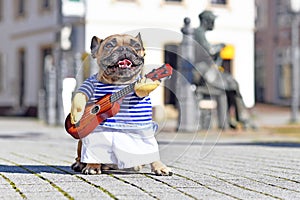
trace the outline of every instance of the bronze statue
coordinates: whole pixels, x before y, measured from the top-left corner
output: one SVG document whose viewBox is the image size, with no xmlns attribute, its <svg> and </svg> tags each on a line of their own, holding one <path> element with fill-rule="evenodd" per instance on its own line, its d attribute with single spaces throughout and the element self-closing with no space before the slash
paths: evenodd
<svg viewBox="0 0 300 200">
<path fill-rule="evenodd" d="M 200 24 L 198 28 L 195 29 L 194 34 L 194 38 L 201 46 L 201 47 L 205 49 L 207 53 L 211 56 L 217 65 L 220 64 L 218 65 L 222 64 L 218 62 L 222 61 L 220 60 L 220 52 L 225 45 L 223 43 L 214 45 L 212 45 L 207 41 L 206 36 L 206 31 L 212 31 L 214 28 L 214 22 L 216 18 L 216 14 L 215 16 L 211 11 L 209 11 L 206 10 L 199 14 L 199 16 Z"/>
<path fill-rule="evenodd" d="M 220 55 L 221 51 L 225 45 L 222 43 L 213 45 L 208 42 L 206 38 L 206 31 L 212 31 L 214 28 L 214 23 L 216 16 L 210 11 L 206 10 L 199 14 L 200 26 L 194 30 L 194 38 L 199 45 L 195 48 L 195 66 L 197 70 L 201 75 L 200 79 L 196 80 L 194 83 L 201 87 L 205 87 L 209 88 L 206 96 L 215 95 L 218 102 L 218 106 L 223 106 L 224 102 L 221 101 L 220 95 L 222 95 L 221 91 L 225 91 L 227 99 L 227 111 L 229 112 L 232 107 L 235 111 L 235 120 L 231 120 L 232 117 L 228 116 L 230 119 L 228 120 L 230 128 L 236 128 L 237 124 L 242 124 L 243 127 L 246 127 L 249 121 L 249 117 L 246 111 L 246 108 L 239 90 L 239 86 L 237 82 L 229 72 L 224 71 L 220 72 L 217 68 L 221 66 L 223 61 Z M 216 91 L 215 94 L 211 94 L 211 91 Z"/>
</svg>

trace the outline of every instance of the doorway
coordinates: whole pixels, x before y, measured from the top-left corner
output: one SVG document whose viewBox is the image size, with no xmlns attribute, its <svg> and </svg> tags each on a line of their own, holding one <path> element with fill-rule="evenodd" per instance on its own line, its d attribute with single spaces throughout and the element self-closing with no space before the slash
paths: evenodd
<svg viewBox="0 0 300 200">
<path fill-rule="evenodd" d="M 165 81 L 165 90 L 164 94 L 165 104 L 169 104 L 174 105 L 175 108 L 177 104 L 177 99 L 175 94 L 176 86 L 176 73 L 173 73 L 172 78 Z M 175 71 L 177 70 L 178 47 L 180 46 L 177 44 L 166 44 L 164 50 L 164 62 L 170 64 L 172 67 L 174 72 Z"/>
</svg>

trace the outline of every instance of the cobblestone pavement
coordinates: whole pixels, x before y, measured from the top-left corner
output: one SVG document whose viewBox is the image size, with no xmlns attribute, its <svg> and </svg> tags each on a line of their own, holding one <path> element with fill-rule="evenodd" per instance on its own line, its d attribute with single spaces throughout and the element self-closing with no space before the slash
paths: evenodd
<svg viewBox="0 0 300 200">
<path fill-rule="evenodd" d="M 263 135 L 256 133 L 244 133 L 240 135 L 214 132 L 193 134 L 181 133 L 159 132 L 157 136 L 159 142 L 162 160 L 173 168 L 174 175 L 170 177 L 156 176 L 151 173 L 148 165 L 140 172 L 120 171 L 108 171 L 100 175 L 84 175 L 71 171 L 70 166 L 75 157 L 76 141 L 66 134 L 62 128 L 52 128 L 30 119 L 12 119 L 0 118 L 0 199 L 145 199 L 288 199 L 300 199 L 300 145 L 297 141 L 284 138 L 270 139 L 271 135 Z"/>
</svg>

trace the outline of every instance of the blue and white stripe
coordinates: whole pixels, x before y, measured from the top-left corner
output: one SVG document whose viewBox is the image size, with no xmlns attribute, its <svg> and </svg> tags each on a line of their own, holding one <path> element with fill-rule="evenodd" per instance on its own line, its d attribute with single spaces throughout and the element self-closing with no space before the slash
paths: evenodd
<svg viewBox="0 0 300 200">
<path fill-rule="evenodd" d="M 150 98 L 148 96 L 143 98 L 138 97 L 134 92 L 132 92 L 126 95 L 121 104 L 119 113 L 112 117 L 107 119 L 99 125 L 102 126 L 107 126 L 112 127 L 116 124 L 129 124 L 133 125 L 134 124 L 139 125 L 146 124 L 152 122 L 152 107 Z M 105 84 L 97 80 L 97 73 L 83 82 L 78 91 L 84 93 L 89 98 L 88 103 L 93 103 L 107 94 L 111 94 L 116 92 L 122 89 L 128 85 L 123 85 Z"/>
</svg>

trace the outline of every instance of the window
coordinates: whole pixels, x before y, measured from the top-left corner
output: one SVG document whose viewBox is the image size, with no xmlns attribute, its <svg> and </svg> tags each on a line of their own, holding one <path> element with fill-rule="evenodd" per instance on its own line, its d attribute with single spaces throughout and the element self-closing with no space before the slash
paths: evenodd
<svg viewBox="0 0 300 200">
<path fill-rule="evenodd" d="M 276 59 L 275 61 L 277 66 L 276 73 L 277 86 L 278 97 L 282 99 L 288 99 L 291 97 L 292 87 L 291 89 L 292 81 L 291 83 L 292 77 L 292 66 L 290 62 L 291 48 L 285 48 L 281 47 L 276 50 Z"/>
<path fill-rule="evenodd" d="M 279 65 L 278 68 L 278 73 L 279 77 L 278 85 L 279 83 L 278 88 L 279 98 L 286 99 L 291 97 L 291 78 L 292 80 L 291 73 L 291 65 L 287 64 L 283 64 L 285 65 Z"/>
<path fill-rule="evenodd" d="M 139 3 L 138 0 L 115 0 L 113 1 L 120 2 L 128 2 Z"/>
<path fill-rule="evenodd" d="M 25 89 L 25 78 L 26 60 L 26 52 L 24 48 L 22 48 L 18 50 L 18 58 L 19 82 L 19 106 L 23 107 L 22 106 L 24 105 L 24 101 Z"/>
<path fill-rule="evenodd" d="M 224 5 L 228 4 L 227 3 L 227 0 L 211 0 L 211 4 Z"/>
<path fill-rule="evenodd" d="M 0 93 L 2 92 L 4 88 L 3 86 L 4 80 L 3 81 L 4 77 L 4 65 L 5 67 L 4 63 L 3 54 L 0 53 Z"/>
<path fill-rule="evenodd" d="M 163 0 L 161 3 L 161 5 L 183 5 L 184 4 L 184 0 Z"/>
<path fill-rule="evenodd" d="M 255 54 L 255 100 L 258 102 L 263 102 L 266 100 L 264 99 L 265 93 L 265 79 L 266 81 L 265 72 L 265 67 L 264 63 L 265 55 L 263 51 L 261 50 L 257 50 Z"/>
<path fill-rule="evenodd" d="M 137 0 L 115 0 L 113 1 L 122 2 L 137 2 Z"/>
<path fill-rule="evenodd" d="M 45 59 L 48 55 L 52 55 L 52 49 L 51 45 L 44 45 L 46 46 L 42 46 L 40 52 L 41 58 L 40 62 L 41 60 L 40 74 L 41 80 L 40 78 L 41 88 L 44 89 L 46 88 L 46 84 L 45 80 L 46 81 L 44 77 L 46 77 L 46 75 L 47 71 L 46 73 Z"/>
<path fill-rule="evenodd" d="M 258 1 L 256 4 L 256 20 L 255 18 L 256 28 L 259 29 L 257 30 L 262 29 L 268 26 L 268 9 L 267 1 Z"/>
<path fill-rule="evenodd" d="M 26 0 L 15 0 L 15 9 L 16 17 L 24 17 L 26 14 Z"/>
<path fill-rule="evenodd" d="M 275 19 L 279 27 L 288 27 L 291 23 L 291 16 L 289 12 L 289 1 L 281 0 L 277 0 L 276 3 L 276 12 Z"/>
<path fill-rule="evenodd" d="M 47 11 L 51 10 L 51 5 L 52 7 L 51 3 L 54 1 L 48 0 L 40 0 L 39 3 L 40 3 L 40 7 L 41 11 Z"/>
<path fill-rule="evenodd" d="M 0 22 L 2 20 L 3 16 L 3 10 L 4 12 L 3 7 L 3 0 L 0 0 Z"/>
</svg>

